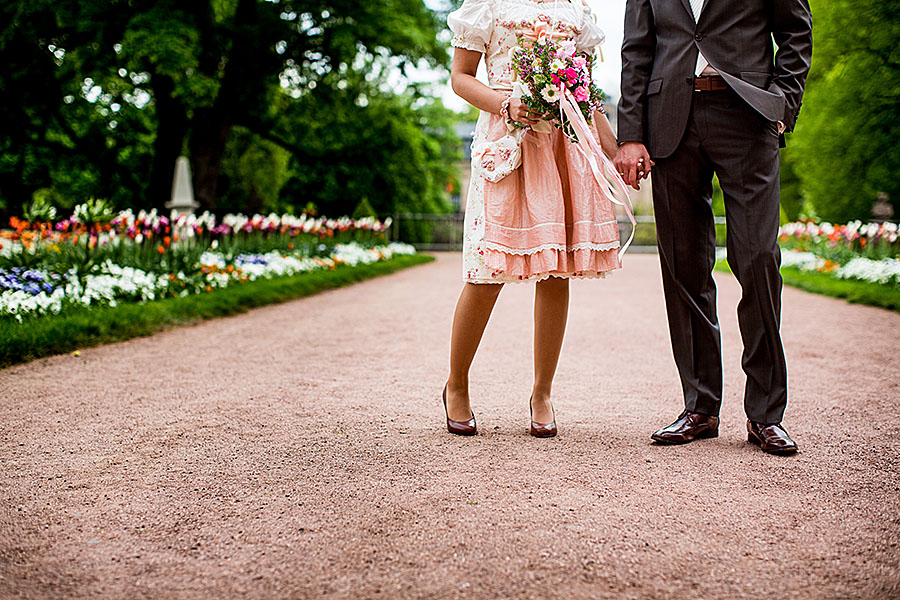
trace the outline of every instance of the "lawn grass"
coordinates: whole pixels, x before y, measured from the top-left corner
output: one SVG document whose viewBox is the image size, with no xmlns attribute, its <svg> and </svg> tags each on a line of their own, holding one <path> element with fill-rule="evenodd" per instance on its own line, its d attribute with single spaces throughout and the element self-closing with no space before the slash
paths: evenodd
<svg viewBox="0 0 900 600">
<path fill-rule="evenodd" d="M 785 284 L 809 292 L 847 300 L 848 302 L 877 307 L 900 312 L 900 290 L 892 286 L 854 280 L 840 279 L 825 273 L 810 271 L 802 271 L 793 267 L 782 267 L 781 272 Z M 726 261 L 719 261 L 716 265 L 716 270 L 731 273 Z"/>
<path fill-rule="evenodd" d="M 417 265 L 433 261 L 433 256 L 421 255 L 397 256 L 389 260 L 355 267 L 341 266 L 333 270 L 314 271 L 292 276 L 253 281 L 206 293 L 136 304 L 124 304 L 114 307 L 81 308 L 60 314 L 25 319 L 22 323 L 4 320 L 0 324 L 0 368 L 46 356 L 68 352 L 82 348 L 149 335 L 167 328 L 245 312 L 253 308 L 312 295 L 325 290 L 341 287 Z"/>
</svg>

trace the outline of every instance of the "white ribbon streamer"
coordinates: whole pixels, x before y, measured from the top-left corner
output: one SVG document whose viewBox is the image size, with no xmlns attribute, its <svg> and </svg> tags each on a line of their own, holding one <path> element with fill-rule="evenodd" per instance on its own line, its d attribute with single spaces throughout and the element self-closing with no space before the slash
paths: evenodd
<svg viewBox="0 0 900 600">
<path fill-rule="evenodd" d="M 625 253 L 634 240 L 636 228 L 636 221 L 626 184 L 614 167 L 597 142 L 577 104 L 571 93 L 562 82 L 560 88 L 561 95 L 560 106 L 561 126 L 565 123 L 566 116 L 579 139 L 576 146 L 589 163 L 593 175 L 605 197 L 613 203 L 623 207 L 632 225 L 632 231 L 630 237 L 620 250 L 618 257 L 620 264 Z"/>
</svg>

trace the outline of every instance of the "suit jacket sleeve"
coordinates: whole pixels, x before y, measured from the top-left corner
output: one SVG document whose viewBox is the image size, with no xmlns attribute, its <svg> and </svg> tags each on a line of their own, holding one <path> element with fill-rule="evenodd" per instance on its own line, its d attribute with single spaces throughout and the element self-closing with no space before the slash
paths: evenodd
<svg viewBox="0 0 900 600">
<path fill-rule="evenodd" d="M 806 80 L 811 64 L 813 39 L 812 34 L 812 18 L 808 0 L 771 0 L 773 38 L 778 48 L 775 58 L 775 66 L 770 91 L 780 91 L 785 98 L 786 103 L 784 122 L 788 131 L 793 131 L 800 108 Z"/>
<path fill-rule="evenodd" d="M 656 37 L 650 0 L 627 0 L 625 12 L 625 25 L 622 56 L 621 96 L 618 108 L 618 140 L 620 144 L 626 142 L 645 142 L 645 103 L 647 90 L 655 53 Z"/>
</svg>

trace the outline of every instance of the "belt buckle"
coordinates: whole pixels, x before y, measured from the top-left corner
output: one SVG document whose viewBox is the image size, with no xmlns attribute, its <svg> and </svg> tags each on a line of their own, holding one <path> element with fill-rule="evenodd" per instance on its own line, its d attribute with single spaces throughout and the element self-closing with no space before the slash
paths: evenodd
<svg viewBox="0 0 900 600">
<path fill-rule="evenodd" d="M 705 92 L 717 91 L 715 85 L 718 81 L 722 81 L 721 76 L 707 75 L 703 75 L 695 78 L 694 91 Z"/>
</svg>

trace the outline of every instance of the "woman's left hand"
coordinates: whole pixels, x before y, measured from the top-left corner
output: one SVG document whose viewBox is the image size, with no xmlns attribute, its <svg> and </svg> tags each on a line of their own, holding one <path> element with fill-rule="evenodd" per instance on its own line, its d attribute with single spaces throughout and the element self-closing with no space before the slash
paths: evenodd
<svg viewBox="0 0 900 600">
<path fill-rule="evenodd" d="M 508 113 L 511 120 L 517 122 L 528 125 L 534 125 L 542 118 L 542 114 L 528 108 L 520 98 L 512 97 L 509 102 L 509 109 Z"/>
<path fill-rule="evenodd" d="M 618 154 L 618 146 L 614 146 L 603 151 L 607 156 L 611 162 L 614 162 Z"/>
</svg>

